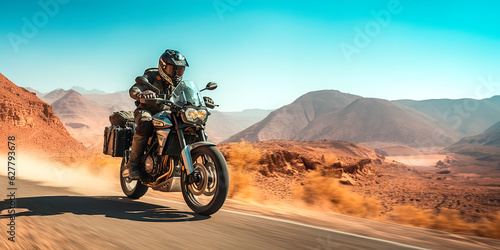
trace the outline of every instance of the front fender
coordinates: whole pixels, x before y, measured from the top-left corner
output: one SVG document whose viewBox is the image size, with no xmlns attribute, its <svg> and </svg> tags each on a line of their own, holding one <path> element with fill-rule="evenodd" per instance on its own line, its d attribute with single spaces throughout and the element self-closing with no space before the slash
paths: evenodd
<svg viewBox="0 0 500 250">
<path fill-rule="evenodd" d="M 199 141 L 201 142 L 196 142 L 187 146 L 189 149 L 189 151 L 194 150 L 196 148 L 203 146 L 216 146 L 216 144 L 209 142 L 203 141 Z"/>
</svg>

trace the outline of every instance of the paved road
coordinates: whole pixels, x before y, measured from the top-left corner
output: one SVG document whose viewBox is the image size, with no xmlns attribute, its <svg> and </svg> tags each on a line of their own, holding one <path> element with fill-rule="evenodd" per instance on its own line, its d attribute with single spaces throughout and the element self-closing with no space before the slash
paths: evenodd
<svg viewBox="0 0 500 250">
<path fill-rule="evenodd" d="M 219 249 L 411 249 L 428 248 L 451 249 L 493 249 L 500 246 L 499 241 L 484 238 L 459 236 L 447 233 L 414 228 L 344 216 L 339 217 L 332 223 L 317 218 L 308 221 L 307 217 L 288 218 L 284 216 L 270 216 L 252 213 L 252 208 L 229 201 L 223 210 L 209 217 L 196 215 L 179 199 L 168 200 L 157 192 L 151 192 L 139 200 L 131 200 L 120 194 L 118 187 L 108 190 L 93 190 L 91 197 L 80 189 L 49 186 L 41 183 L 17 179 L 16 202 L 16 242 L 8 242 L 7 225 L 9 221 L 5 214 L 8 201 L 1 201 L 0 229 L 0 246 L 5 245 L 7 249 L 57 248 L 62 249 L 136 249 L 144 248 Z M 356 228 L 365 228 L 357 234 Z M 339 232 L 343 228 L 348 232 Z"/>
</svg>

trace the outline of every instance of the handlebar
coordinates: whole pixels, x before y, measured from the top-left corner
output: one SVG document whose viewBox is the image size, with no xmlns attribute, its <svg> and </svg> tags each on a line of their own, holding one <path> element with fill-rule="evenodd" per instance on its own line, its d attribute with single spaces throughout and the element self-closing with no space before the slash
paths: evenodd
<svg viewBox="0 0 500 250">
<path fill-rule="evenodd" d="M 169 100 L 160 98 L 140 98 L 140 103 L 153 105 L 156 104 L 164 104 L 170 107 L 173 107 L 178 106 Z M 219 106 L 220 105 L 216 105 L 213 103 L 206 103 L 206 107 L 212 109 Z M 181 108 L 180 106 L 179 108 Z"/>
</svg>

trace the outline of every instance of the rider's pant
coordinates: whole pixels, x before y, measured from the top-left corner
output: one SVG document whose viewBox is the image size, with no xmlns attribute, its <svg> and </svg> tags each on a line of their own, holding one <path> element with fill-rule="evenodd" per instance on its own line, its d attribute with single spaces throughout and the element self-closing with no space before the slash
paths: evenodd
<svg viewBox="0 0 500 250">
<path fill-rule="evenodd" d="M 149 110 L 142 109 L 137 108 L 134 112 L 134 119 L 137 126 L 133 139 L 130 157 L 128 165 L 130 167 L 137 166 L 141 163 L 145 148 L 147 144 L 149 137 L 153 134 L 152 114 Z"/>
</svg>

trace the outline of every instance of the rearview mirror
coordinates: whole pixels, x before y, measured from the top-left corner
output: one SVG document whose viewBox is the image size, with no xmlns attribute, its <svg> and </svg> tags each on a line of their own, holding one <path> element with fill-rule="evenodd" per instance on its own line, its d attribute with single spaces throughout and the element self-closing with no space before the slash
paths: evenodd
<svg viewBox="0 0 500 250">
<path fill-rule="evenodd" d="M 209 82 L 204 89 L 203 89 L 199 92 L 206 90 L 213 90 L 217 88 L 218 86 L 218 84 L 214 82 Z"/>
</svg>

